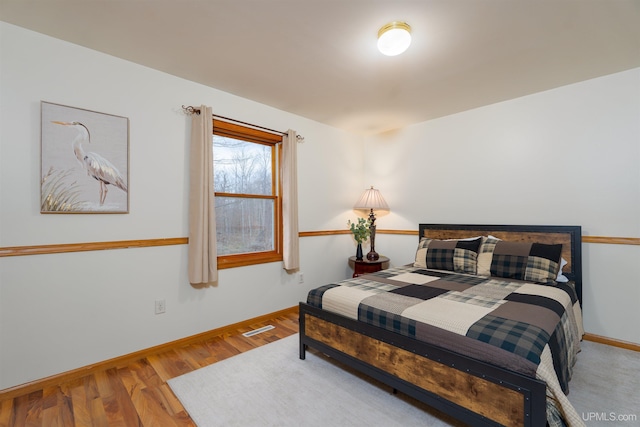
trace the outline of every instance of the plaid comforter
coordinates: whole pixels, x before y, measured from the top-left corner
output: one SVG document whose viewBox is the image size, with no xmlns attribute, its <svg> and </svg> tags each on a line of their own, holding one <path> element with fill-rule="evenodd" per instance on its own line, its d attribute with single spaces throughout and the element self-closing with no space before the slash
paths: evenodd
<svg viewBox="0 0 640 427">
<path fill-rule="evenodd" d="M 310 291 L 307 300 L 308 304 L 403 335 L 424 341 L 518 372 L 543 380 L 547 383 L 547 416 L 550 425 L 585 425 L 566 397 L 569 382 L 583 332 L 580 306 L 574 290 L 570 285 L 556 282 L 544 285 L 515 280 L 459 274 L 402 266 L 324 286 Z"/>
</svg>

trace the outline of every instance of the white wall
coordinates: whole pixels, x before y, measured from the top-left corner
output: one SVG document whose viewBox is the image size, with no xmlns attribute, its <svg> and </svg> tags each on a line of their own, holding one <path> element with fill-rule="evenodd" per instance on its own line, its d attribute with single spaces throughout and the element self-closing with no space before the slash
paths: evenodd
<svg viewBox="0 0 640 427">
<path fill-rule="evenodd" d="M 415 125 L 399 131 L 367 139 L 365 179 L 380 188 L 392 211 L 377 221 L 380 228 L 415 229 L 417 223 L 535 224 L 582 225 L 583 235 L 640 237 L 640 68 L 500 103 Z M 640 261 L 640 246 L 583 244 L 584 284 L 584 323 L 587 332 L 640 344 L 640 310 L 640 273 L 637 266 Z M 405 248 L 406 237 L 381 236 L 375 248 L 394 259 L 413 256 Z"/>
<path fill-rule="evenodd" d="M 345 229 L 351 205 L 363 189 L 358 179 L 362 174 L 361 138 L 300 117 L 132 63 L 0 22 L 0 247 L 180 237 L 187 237 L 188 139 L 190 118 L 182 114 L 181 105 L 212 105 L 215 113 L 275 129 L 295 129 L 307 139 L 298 146 L 299 162 L 300 230 Z M 30 381 L 297 305 L 313 287 L 346 277 L 348 270 L 346 259 L 353 249 L 348 235 L 301 240 L 301 263 L 306 283 L 299 285 L 297 275 L 286 275 L 280 262 L 221 271 L 217 288 L 195 289 L 188 283 L 186 271 L 186 245 L 50 255 L 0 258 L 0 389 Z M 39 213 L 40 148 L 40 100 L 123 116 L 130 118 L 130 214 L 119 215 L 43 215 Z M 154 299 L 166 298 L 166 314 L 154 315 Z"/>
</svg>

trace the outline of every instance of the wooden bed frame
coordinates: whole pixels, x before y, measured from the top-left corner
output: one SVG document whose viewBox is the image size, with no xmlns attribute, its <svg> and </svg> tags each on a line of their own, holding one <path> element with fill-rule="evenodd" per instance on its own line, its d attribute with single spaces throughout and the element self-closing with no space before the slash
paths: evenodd
<svg viewBox="0 0 640 427">
<path fill-rule="evenodd" d="M 546 386 L 544 382 L 432 345 L 316 308 L 301 302 L 299 306 L 300 314 L 300 358 L 304 360 L 307 347 L 311 347 L 389 386 L 456 418 L 461 421 L 474 426 L 521 426 L 546 427 Z M 563 257 L 568 262 L 562 273 L 573 281 L 580 301 L 582 297 L 581 247 L 581 226 L 497 225 L 463 225 L 419 224 L 419 235 L 439 239 L 450 239 L 489 235 L 511 241 L 528 241 L 563 244 Z"/>
</svg>

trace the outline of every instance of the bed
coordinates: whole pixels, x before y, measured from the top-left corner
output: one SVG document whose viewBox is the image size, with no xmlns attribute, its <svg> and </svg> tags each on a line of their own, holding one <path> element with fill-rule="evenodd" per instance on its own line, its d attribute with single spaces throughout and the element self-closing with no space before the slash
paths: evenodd
<svg viewBox="0 0 640 427">
<path fill-rule="evenodd" d="M 410 264 L 326 285 L 310 291 L 306 302 L 300 302 L 300 358 L 304 359 L 307 348 L 313 348 L 345 364 L 470 425 L 487 426 L 572 426 L 585 424 L 566 398 L 571 373 L 583 334 L 581 304 L 582 295 L 581 228 L 577 226 L 420 224 L 416 259 Z"/>
</svg>

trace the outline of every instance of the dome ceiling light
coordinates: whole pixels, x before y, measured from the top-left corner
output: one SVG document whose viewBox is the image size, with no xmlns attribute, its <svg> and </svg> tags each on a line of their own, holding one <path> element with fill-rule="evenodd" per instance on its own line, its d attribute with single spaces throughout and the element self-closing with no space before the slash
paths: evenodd
<svg viewBox="0 0 640 427">
<path fill-rule="evenodd" d="M 379 30 L 377 46 L 381 53 L 388 56 L 395 56 L 404 52 L 409 46 L 411 42 L 411 27 L 405 22 L 394 21 L 385 25 Z"/>
</svg>

